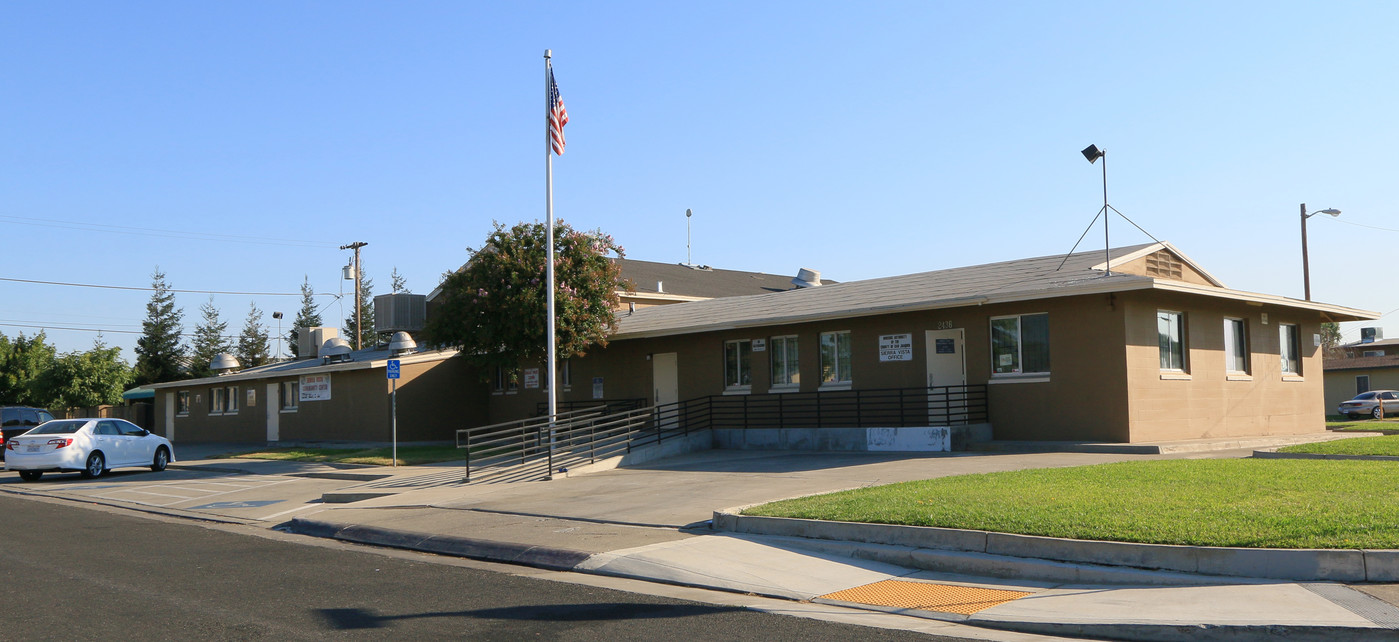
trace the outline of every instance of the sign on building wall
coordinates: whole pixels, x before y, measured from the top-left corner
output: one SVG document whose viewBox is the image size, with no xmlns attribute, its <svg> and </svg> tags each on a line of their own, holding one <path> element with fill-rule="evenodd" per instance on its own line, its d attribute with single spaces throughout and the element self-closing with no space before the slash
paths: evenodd
<svg viewBox="0 0 1399 642">
<path fill-rule="evenodd" d="M 246 389 L 246 402 L 245 407 L 255 407 L 256 403 L 256 390 L 251 386 Z"/>
<path fill-rule="evenodd" d="M 896 361 L 911 361 L 913 357 L 913 343 L 911 334 L 899 334 L 895 335 L 880 335 L 879 340 L 879 358 L 881 362 Z"/>
<path fill-rule="evenodd" d="M 766 339 L 754 339 L 751 344 L 752 352 L 764 352 L 766 348 Z"/>
<path fill-rule="evenodd" d="M 331 400 L 331 375 L 327 374 L 320 375 L 305 375 L 300 378 L 300 384 L 299 401 L 326 401 Z"/>
<path fill-rule="evenodd" d="M 603 377 L 594 377 L 592 380 L 592 399 L 604 399 L 604 381 Z"/>
<path fill-rule="evenodd" d="M 540 368 L 525 368 L 523 372 L 524 388 L 529 389 L 539 388 L 540 382 Z"/>
</svg>

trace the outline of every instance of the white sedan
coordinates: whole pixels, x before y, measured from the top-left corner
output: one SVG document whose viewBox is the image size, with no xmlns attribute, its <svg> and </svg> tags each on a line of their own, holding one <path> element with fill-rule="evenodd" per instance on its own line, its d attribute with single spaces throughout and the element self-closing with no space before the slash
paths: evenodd
<svg viewBox="0 0 1399 642">
<path fill-rule="evenodd" d="M 127 421 L 119 419 L 94 418 L 55 420 L 46 422 L 6 442 L 6 469 L 18 471 L 24 481 L 37 481 L 47 471 L 65 472 L 80 471 L 85 478 L 97 478 L 109 469 L 120 467 L 148 467 L 153 471 L 162 471 L 174 459 L 172 446 L 169 441 Z"/>
</svg>

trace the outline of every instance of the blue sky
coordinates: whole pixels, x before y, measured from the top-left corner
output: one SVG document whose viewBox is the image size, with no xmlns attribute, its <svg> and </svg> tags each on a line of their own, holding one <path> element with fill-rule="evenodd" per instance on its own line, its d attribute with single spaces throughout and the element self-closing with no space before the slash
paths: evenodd
<svg viewBox="0 0 1399 642">
<path fill-rule="evenodd" d="M 1108 150 L 1109 202 L 1156 237 L 1173 243 L 1233 288 L 1302 297 L 1298 204 L 1344 210 L 1341 218 L 1313 217 L 1309 227 L 1313 299 L 1381 312 L 1387 336 L 1399 337 L 1399 295 L 1389 254 L 1399 241 L 1394 171 L 1398 5 L 1377 2 L 987 3 L 644 3 L 292 2 L 202 3 L 11 2 L 0 6 L 0 240 L 0 277 L 145 287 L 156 265 L 180 289 L 295 293 L 305 275 L 319 293 L 340 293 L 341 245 L 363 240 L 366 271 L 382 294 L 396 266 L 414 292 L 427 293 L 487 235 L 493 221 L 543 220 L 543 49 L 550 48 L 569 116 L 567 153 L 555 162 L 555 213 L 573 226 L 611 232 L 635 259 L 684 262 L 687 208 L 693 209 L 693 260 L 716 267 L 793 274 L 802 266 L 843 281 L 1068 252 L 1101 205 L 1101 171 L 1078 154 L 1090 142 Z M 99 328 L 129 359 L 149 293 L 0 282 L 0 331 L 10 336 L 44 326 L 60 350 L 86 349 L 95 335 L 56 326 Z M 296 297 L 220 295 L 214 301 L 236 332 L 250 304 L 295 316 Z M 1119 218 L 1113 218 L 1114 246 L 1149 240 Z M 179 295 L 191 331 L 207 295 Z M 1080 248 L 1102 248 L 1101 222 Z M 344 317 L 326 296 L 328 322 Z"/>
</svg>

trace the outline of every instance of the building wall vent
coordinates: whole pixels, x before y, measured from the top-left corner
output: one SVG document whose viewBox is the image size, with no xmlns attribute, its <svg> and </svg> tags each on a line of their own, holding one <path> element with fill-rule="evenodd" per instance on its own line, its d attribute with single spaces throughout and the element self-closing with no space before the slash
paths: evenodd
<svg viewBox="0 0 1399 642">
<path fill-rule="evenodd" d="M 424 328 L 426 316 L 426 295 L 402 293 L 393 293 L 374 297 L 375 331 L 379 333 L 386 333 L 402 331 L 417 332 Z"/>
</svg>

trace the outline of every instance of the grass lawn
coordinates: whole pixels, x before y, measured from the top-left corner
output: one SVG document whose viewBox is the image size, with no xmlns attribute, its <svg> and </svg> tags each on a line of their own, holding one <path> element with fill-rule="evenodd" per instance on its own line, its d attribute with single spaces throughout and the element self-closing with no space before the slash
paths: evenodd
<svg viewBox="0 0 1399 642">
<path fill-rule="evenodd" d="M 379 447 L 366 449 L 344 448 L 272 448 L 249 452 L 232 453 L 219 456 L 219 458 L 239 458 L 331 463 L 362 464 L 387 466 L 392 464 L 392 447 Z M 447 461 L 465 460 L 465 452 L 452 445 L 400 446 L 398 452 L 398 465 L 414 465 Z"/>
<path fill-rule="evenodd" d="M 772 503 L 745 510 L 743 514 L 813 519 L 932 526 L 1082 539 L 1210 546 L 1289 548 L 1399 548 L 1399 463 L 1368 461 L 1269 460 L 1229 459 L 1148 461 L 958 476 L 886 485 Z"/>
<path fill-rule="evenodd" d="M 1374 437 L 1358 437 L 1325 442 L 1300 444 L 1279 448 L 1278 452 L 1294 453 L 1399 456 L 1399 434 Z"/>
<path fill-rule="evenodd" d="M 1399 432 L 1399 419 L 1391 417 L 1381 420 L 1369 418 L 1352 420 L 1342 415 L 1327 415 L 1325 424 L 1328 430 L 1370 432 L 1385 432 L 1390 431 Z"/>
</svg>

